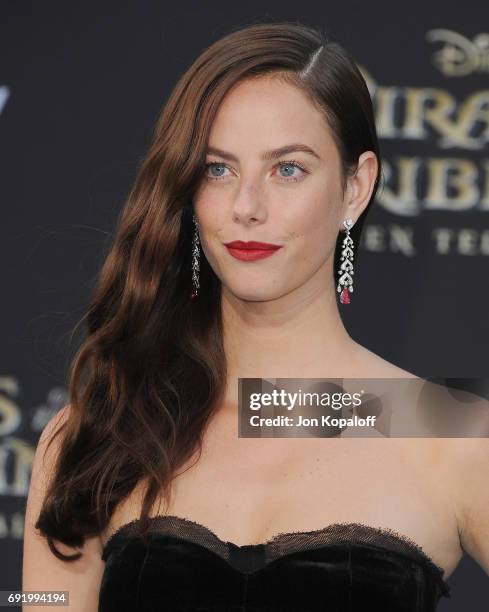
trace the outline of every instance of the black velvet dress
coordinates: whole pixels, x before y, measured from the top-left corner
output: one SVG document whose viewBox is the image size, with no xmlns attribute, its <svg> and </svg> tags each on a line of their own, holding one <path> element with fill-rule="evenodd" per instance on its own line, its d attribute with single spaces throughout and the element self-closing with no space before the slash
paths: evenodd
<svg viewBox="0 0 489 612">
<path fill-rule="evenodd" d="M 321 611 L 328 612 L 433 612 L 441 596 L 450 597 L 449 587 L 443 578 L 443 572 L 416 543 L 392 530 L 355 523 L 335 523 L 318 530 L 278 534 L 266 543 L 239 546 L 222 540 L 208 528 L 193 521 L 172 515 L 151 517 L 150 531 L 146 543 L 138 533 L 138 519 L 124 525 L 110 537 L 101 556 L 106 563 L 100 589 L 99 612 L 148 611 L 291 612 Z"/>
</svg>

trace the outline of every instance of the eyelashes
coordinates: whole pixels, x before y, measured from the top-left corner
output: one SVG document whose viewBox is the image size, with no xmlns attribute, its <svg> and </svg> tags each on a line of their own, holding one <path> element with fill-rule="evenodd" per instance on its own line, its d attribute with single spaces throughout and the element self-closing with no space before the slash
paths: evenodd
<svg viewBox="0 0 489 612">
<path fill-rule="evenodd" d="M 205 165 L 204 173 L 205 172 L 206 179 L 216 181 L 223 180 L 226 176 L 217 177 L 209 176 L 207 173 L 208 168 L 212 166 L 221 166 L 225 168 L 230 169 L 228 165 L 222 162 L 208 162 Z M 289 160 L 285 161 L 280 161 L 275 167 L 282 168 L 280 167 L 289 166 L 299 168 L 303 173 L 308 174 L 308 171 L 300 163 L 295 160 Z M 279 179 L 285 182 L 295 182 L 300 181 L 302 177 L 290 176 L 292 177 L 279 177 Z"/>
</svg>

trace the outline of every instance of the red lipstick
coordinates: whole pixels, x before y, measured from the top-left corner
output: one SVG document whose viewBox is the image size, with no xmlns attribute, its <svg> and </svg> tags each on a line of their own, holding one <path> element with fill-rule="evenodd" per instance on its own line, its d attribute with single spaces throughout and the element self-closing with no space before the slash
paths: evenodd
<svg viewBox="0 0 489 612">
<path fill-rule="evenodd" d="M 270 256 L 282 247 L 280 245 L 275 245 L 275 244 L 252 241 L 245 242 L 241 241 L 233 241 L 225 244 L 230 254 L 237 259 L 245 261 L 252 261 Z"/>
</svg>

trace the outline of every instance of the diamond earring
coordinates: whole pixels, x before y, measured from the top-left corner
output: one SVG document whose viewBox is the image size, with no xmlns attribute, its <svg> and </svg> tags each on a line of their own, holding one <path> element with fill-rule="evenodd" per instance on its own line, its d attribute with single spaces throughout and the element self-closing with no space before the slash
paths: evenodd
<svg viewBox="0 0 489 612">
<path fill-rule="evenodd" d="M 337 292 L 340 293 L 340 302 L 343 304 L 350 304 L 350 293 L 353 292 L 353 279 L 352 277 L 354 273 L 352 260 L 354 255 L 353 249 L 354 245 L 353 241 L 349 234 L 350 229 L 354 224 L 352 218 L 348 218 L 343 221 L 343 224 L 346 229 L 346 235 L 343 241 L 342 246 L 341 259 L 344 262 L 340 265 L 339 274 L 341 275 L 338 281 Z M 340 287 L 343 285 L 343 289 Z"/>
<path fill-rule="evenodd" d="M 197 220 L 194 213 L 193 217 L 194 229 L 192 244 L 192 276 L 193 290 L 191 294 L 191 300 L 195 300 L 199 294 L 200 283 L 199 285 L 199 272 L 200 268 L 199 261 L 200 252 L 199 247 L 199 238 Z"/>
</svg>

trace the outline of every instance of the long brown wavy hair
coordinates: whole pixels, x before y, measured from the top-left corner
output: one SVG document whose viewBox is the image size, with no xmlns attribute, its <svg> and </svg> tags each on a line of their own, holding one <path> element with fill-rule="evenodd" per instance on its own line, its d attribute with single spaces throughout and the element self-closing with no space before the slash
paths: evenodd
<svg viewBox="0 0 489 612">
<path fill-rule="evenodd" d="M 369 204 L 350 232 L 357 244 L 366 214 L 375 196 L 381 174 L 381 162 L 371 98 L 364 79 L 350 54 L 323 32 L 296 22 L 272 22 L 249 25 L 232 31 L 203 51 L 176 84 L 156 123 L 149 151 L 138 169 L 137 177 L 119 218 L 114 237 L 82 320 L 87 334 L 69 367 L 69 409 L 67 418 L 50 441 L 64 430 L 52 477 L 35 527 L 45 536 L 54 555 L 63 560 L 76 560 L 83 554 L 65 555 L 54 547 L 54 538 L 71 547 L 83 548 L 84 539 L 104 531 L 116 506 L 142 481 L 147 482 L 139 523 L 140 533 L 146 534 L 152 505 L 161 494 L 167 500 L 176 470 L 198 450 L 200 455 L 204 430 L 225 394 L 226 369 L 220 305 L 221 283 L 203 256 L 200 262 L 200 297 L 192 302 L 192 197 L 203 177 L 209 132 L 220 103 L 233 85 L 242 80 L 272 73 L 301 89 L 323 113 L 341 157 L 343 188 L 363 151 L 371 150 L 377 155 L 379 170 Z M 338 269 L 341 233 L 336 244 L 334 270 Z"/>
</svg>

